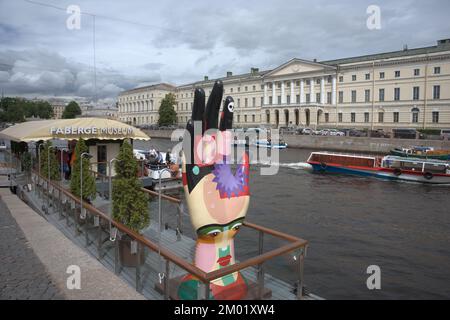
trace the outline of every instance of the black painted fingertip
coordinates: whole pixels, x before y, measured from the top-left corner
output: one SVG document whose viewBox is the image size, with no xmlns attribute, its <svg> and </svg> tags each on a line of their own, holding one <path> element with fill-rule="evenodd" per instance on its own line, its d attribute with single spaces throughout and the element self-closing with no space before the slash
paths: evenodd
<svg viewBox="0 0 450 320">
<path fill-rule="evenodd" d="M 206 107 L 204 120 L 205 122 L 205 131 L 212 128 L 218 128 L 218 118 L 220 107 L 222 101 L 223 95 L 223 84 L 221 80 L 217 80 L 214 85 L 208 100 Z"/>
<path fill-rule="evenodd" d="M 219 130 L 224 131 L 228 129 L 232 129 L 232 125 L 234 110 L 234 100 L 231 96 L 227 96 L 224 102 L 223 109 L 221 116 Z"/>
<path fill-rule="evenodd" d="M 196 88 L 194 92 L 194 99 L 192 113 L 192 120 L 195 121 L 202 121 L 204 116 L 205 108 L 205 93 L 203 89 L 201 88 Z"/>
<path fill-rule="evenodd" d="M 189 119 L 186 126 L 186 130 L 183 137 L 182 147 L 186 158 L 186 161 L 188 161 L 188 163 L 193 163 L 194 159 L 193 153 L 194 143 L 194 127 L 192 119 Z"/>
</svg>

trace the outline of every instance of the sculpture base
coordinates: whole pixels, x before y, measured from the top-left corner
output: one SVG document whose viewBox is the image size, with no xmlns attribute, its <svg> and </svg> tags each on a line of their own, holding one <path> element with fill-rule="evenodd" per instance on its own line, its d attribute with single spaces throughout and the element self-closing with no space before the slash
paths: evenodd
<svg viewBox="0 0 450 320">
<path fill-rule="evenodd" d="M 247 279 L 247 295 L 241 300 L 253 300 L 270 299 L 272 296 L 272 291 L 267 288 L 263 288 L 261 298 L 260 295 L 260 291 L 258 287 L 257 283 L 254 282 Z M 169 299 L 174 300 L 180 300 L 178 294 L 178 289 L 183 280 L 184 276 L 178 276 L 169 280 Z M 162 284 L 156 283 L 155 286 L 156 291 L 164 295 L 164 281 Z"/>
</svg>

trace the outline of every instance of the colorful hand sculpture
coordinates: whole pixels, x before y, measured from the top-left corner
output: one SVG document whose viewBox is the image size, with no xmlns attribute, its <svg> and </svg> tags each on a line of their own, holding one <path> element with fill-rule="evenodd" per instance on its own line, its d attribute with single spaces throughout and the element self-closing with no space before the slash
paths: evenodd
<svg viewBox="0 0 450 320">
<path fill-rule="evenodd" d="M 249 161 L 246 151 L 237 166 L 236 173 L 232 172 L 230 165 L 231 133 L 225 130 L 232 129 L 234 102 L 232 97 L 226 97 L 219 121 L 219 111 L 223 95 L 223 82 L 217 81 L 214 85 L 205 109 L 205 92 L 198 87 L 195 91 L 192 118 L 188 123 L 186 129 L 189 134 L 185 138 L 183 148 L 183 162 L 182 169 L 183 183 L 188 207 L 192 223 L 196 230 L 197 236 L 194 264 L 207 273 L 235 263 L 234 238 L 243 222 L 249 205 Z M 211 282 L 209 299 L 239 299 L 244 298 L 247 292 L 247 284 L 239 271 Z M 186 275 L 179 288 L 178 293 L 180 299 L 197 299 L 199 281 L 191 275 Z M 201 122 L 200 132 L 194 132 L 195 122 Z"/>
</svg>

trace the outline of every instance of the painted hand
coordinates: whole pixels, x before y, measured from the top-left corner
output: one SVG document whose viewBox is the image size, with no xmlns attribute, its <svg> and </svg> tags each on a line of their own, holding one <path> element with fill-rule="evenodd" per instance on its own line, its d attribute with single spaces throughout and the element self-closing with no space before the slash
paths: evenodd
<svg viewBox="0 0 450 320">
<path fill-rule="evenodd" d="M 185 136 L 183 148 L 183 162 L 182 169 L 184 189 L 192 223 L 198 236 L 194 264 L 206 272 L 210 272 L 234 263 L 235 259 L 234 244 L 233 239 L 244 220 L 249 204 L 249 162 L 247 153 L 244 153 L 233 174 L 230 164 L 231 143 L 232 133 L 226 130 L 232 129 L 234 102 L 232 97 L 226 97 L 224 103 L 219 122 L 219 113 L 223 95 L 223 84 L 218 80 L 214 85 L 205 108 L 205 92 L 199 88 L 195 90 L 192 118 L 187 125 L 187 131 L 190 135 Z M 211 290 L 214 297 L 224 299 L 224 289 L 234 289 L 226 294 L 227 298 L 238 299 L 246 293 L 244 280 L 237 272 L 216 280 L 211 286 Z"/>
</svg>

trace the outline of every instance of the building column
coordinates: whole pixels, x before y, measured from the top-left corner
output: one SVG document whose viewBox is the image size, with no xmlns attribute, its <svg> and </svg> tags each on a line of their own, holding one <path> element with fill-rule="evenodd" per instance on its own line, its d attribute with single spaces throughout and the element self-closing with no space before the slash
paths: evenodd
<svg viewBox="0 0 450 320">
<path fill-rule="evenodd" d="M 268 103 L 268 98 L 267 87 L 267 83 L 265 83 L 264 86 L 264 105 L 267 105 Z"/>
<path fill-rule="evenodd" d="M 291 98 L 290 99 L 291 104 L 296 103 L 296 99 L 294 89 L 294 82 L 292 79 L 290 83 L 291 88 L 290 93 Z"/>
<path fill-rule="evenodd" d="M 316 98 L 314 88 L 315 83 L 313 82 L 315 81 L 312 77 L 310 80 L 310 99 L 311 103 L 315 103 L 316 102 Z"/>
<path fill-rule="evenodd" d="M 325 78 L 323 77 L 321 78 L 320 99 L 320 103 L 323 104 L 325 103 Z"/>
<path fill-rule="evenodd" d="M 275 100 L 276 102 L 276 98 L 275 94 L 276 96 L 275 89 L 276 91 L 275 87 L 276 87 L 275 81 L 273 82 L 272 83 L 272 105 L 275 105 L 276 104 Z"/>
<path fill-rule="evenodd" d="M 331 103 L 334 105 L 336 105 L 336 100 L 337 94 L 336 89 L 337 91 L 336 82 L 336 77 L 334 74 L 332 77 L 332 99 Z"/>
<path fill-rule="evenodd" d="M 304 86 L 304 81 L 302 78 L 300 81 L 300 102 L 302 105 L 305 101 Z"/>
<path fill-rule="evenodd" d="M 282 81 L 281 84 L 281 104 L 286 104 L 285 86 L 285 81 Z"/>
</svg>

